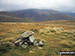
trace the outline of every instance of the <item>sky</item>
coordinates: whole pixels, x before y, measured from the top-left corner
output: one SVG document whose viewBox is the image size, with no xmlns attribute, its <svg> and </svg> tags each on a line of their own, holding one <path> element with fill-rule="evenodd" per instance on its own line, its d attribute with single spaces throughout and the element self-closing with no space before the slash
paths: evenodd
<svg viewBox="0 0 75 56">
<path fill-rule="evenodd" d="M 32 8 L 37 9 L 52 9 L 60 11 L 69 12 L 75 12 L 75 0 L 0 0 L 0 11 L 11 11 L 16 10 L 29 9 L 34 9 Z"/>
</svg>

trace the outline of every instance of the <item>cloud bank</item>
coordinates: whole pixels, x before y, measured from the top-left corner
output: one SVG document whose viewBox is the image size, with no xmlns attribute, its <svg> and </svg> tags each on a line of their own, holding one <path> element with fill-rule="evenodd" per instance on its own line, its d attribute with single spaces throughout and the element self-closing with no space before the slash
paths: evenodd
<svg viewBox="0 0 75 56">
<path fill-rule="evenodd" d="M 52 9 L 62 11 L 75 11 L 75 0 L 0 0 L 0 11 L 8 11 L 15 10 L 28 9 L 34 8 L 37 9 Z"/>
</svg>

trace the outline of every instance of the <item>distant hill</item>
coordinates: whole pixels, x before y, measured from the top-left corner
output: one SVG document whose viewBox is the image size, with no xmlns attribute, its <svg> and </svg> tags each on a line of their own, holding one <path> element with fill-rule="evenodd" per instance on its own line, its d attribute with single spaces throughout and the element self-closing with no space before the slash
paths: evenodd
<svg viewBox="0 0 75 56">
<path fill-rule="evenodd" d="M 8 11 L 1 11 L 0 13 L 0 17 L 2 15 L 9 16 L 16 17 L 16 14 L 13 13 Z"/>
<path fill-rule="evenodd" d="M 63 13 L 67 14 L 71 16 L 74 16 L 75 18 L 75 13 L 69 12 L 65 12 Z"/>
<path fill-rule="evenodd" d="M 16 17 L 16 15 L 12 13 L 8 12 L 0 12 L 0 22 L 32 22 L 32 20 L 28 18 L 22 18 Z"/>
<path fill-rule="evenodd" d="M 33 21 L 28 18 L 20 18 L 8 16 L 2 16 L 1 14 L 0 18 L 0 22 L 31 22 Z"/>
<path fill-rule="evenodd" d="M 69 15 L 65 14 L 61 12 L 49 9 L 29 9 L 25 10 L 21 10 L 12 12 L 15 13 L 17 17 L 21 17 L 24 18 L 25 17 L 32 18 L 32 20 L 37 21 L 42 21 L 55 20 L 75 20 L 75 17 L 73 17 Z"/>
<path fill-rule="evenodd" d="M 25 10 L 11 11 L 4 11 L 0 12 L 0 22 L 26 22 L 39 21 L 43 21 L 56 20 L 75 20 L 75 17 L 71 16 L 61 12 L 49 9 L 25 9 Z"/>
</svg>

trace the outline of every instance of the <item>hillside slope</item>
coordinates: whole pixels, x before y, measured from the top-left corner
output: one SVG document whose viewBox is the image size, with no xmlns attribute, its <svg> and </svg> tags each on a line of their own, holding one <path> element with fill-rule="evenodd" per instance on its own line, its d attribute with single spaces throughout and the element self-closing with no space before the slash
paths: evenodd
<svg viewBox="0 0 75 56">
<path fill-rule="evenodd" d="M 70 15 L 75 17 L 75 13 L 69 12 L 64 13 L 66 12 L 63 13 Z"/>
<path fill-rule="evenodd" d="M 34 22 L 39 21 L 43 21 L 56 20 L 75 20 L 75 17 L 71 16 L 61 12 L 49 9 L 24 9 L 26 10 L 13 11 L 4 11 L 0 12 L 0 22 L 27 22 L 36 21 Z"/>
<path fill-rule="evenodd" d="M 0 22 L 30 22 L 33 21 L 28 18 L 20 18 L 11 16 L 1 15 L 0 16 Z"/>
<path fill-rule="evenodd" d="M 16 17 L 16 14 L 13 13 L 8 11 L 2 11 L 1 10 L 0 15 L 11 16 Z"/>
<path fill-rule="evenodd" d="M 23 17 L 21 18 L 28 17 L 33 19 L 31 20 L 38 21 L 42 21 L 55 20 L 74 20 L 75 18 L 75 17 L 73 17 L 69 15 L 65 14 L 61 12 L 49 9 L 29 9 L 25 10 L 21 10 L 12 12 L 15 13 L 17 17 Z"/>
<path fill-rule="evenodd" d="M 0 12 L 0 22 L 32 22 L 32 20 L 26 17 L 22 18 L 17 17 L 16 14 L 8 11 L 4 11 Z"/>
</svg>

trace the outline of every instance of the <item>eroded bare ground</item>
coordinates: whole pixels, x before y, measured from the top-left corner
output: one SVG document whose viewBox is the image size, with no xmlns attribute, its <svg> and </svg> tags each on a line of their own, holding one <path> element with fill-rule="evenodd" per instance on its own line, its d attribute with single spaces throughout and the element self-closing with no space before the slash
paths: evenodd
<svg viewBox="0 0 75 56">
<path fill-rule="evenodd" d="M 0 23 L 0 56 L 48 56 L 52 55 L 57 56 L 61 56 L 57 53 L 60 51 L 75 51 L 75 22 L 73 21 L 49 21 L 45 22 L 29 23 L 20 23 L 22 22 L 15 23 L 11 22 L 13 23 Z M 36 46 L 38 47 L 30 46 L 26 48 L 28 49 L 24 49 L 20 47 L 14 47 L 12 46 L 12 42 L 13 42 L 19 37 L 20 37 L 21 34 L 27 30 L 30 30 L 35 32 L 34 36 L 35 36 L 36 39 L 39 39 L 43 41 L 45 45 L 42 47 L 43 48 Z"/>
</svg>

